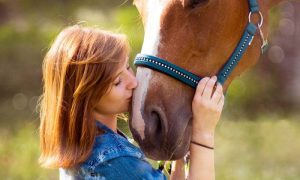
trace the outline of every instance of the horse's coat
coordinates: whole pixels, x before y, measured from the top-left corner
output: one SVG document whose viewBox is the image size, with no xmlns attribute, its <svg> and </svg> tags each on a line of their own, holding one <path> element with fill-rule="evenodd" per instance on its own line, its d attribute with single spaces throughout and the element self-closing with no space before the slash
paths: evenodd
<svg viewBox="0 0 300 180">
<path fill-rule="evenodd" d="M 216 74 L 231 54 L 240 39 L 248 20 L 249 9 L 247 0 L 231 0 L 229 1 L 217 0 L 195 1 L 191 0 L 135 0 L 135 3 L 143 19 L 145 30 L 144 45 L 143 43 L 142 53 L 160 57 L 169 61 L 199 76 L 211 76 Z M 132 116 L 130 120 L 130 126 L 134 137 L 144 152 L 151 158 L 164 160 L 171 159 L 177 159 L 185 155 L 188 150 L 191 137 L 192 116 L 191 107 L 191 103 L 194 93 L 193 89 L 166 75 L 143 67 L 137 67 L 137 77 L 139 85 L 134 94 L 133 99 Z M 244 56 L 229 78 L 225 83 L 223 87 L 225 91 L 233 79 L 256 63 L 260 54 L 261 40 L 258 34 L 256 35 L 251 45 L 246 52 Z M 279 1 L 268 1 L 258 0 L 265 21 L 262 29 L 265 36 L 267 35 L 268 15 L 268 9 Z M 201 4 L 194 4 L 198 2 Z"/>
</svg>

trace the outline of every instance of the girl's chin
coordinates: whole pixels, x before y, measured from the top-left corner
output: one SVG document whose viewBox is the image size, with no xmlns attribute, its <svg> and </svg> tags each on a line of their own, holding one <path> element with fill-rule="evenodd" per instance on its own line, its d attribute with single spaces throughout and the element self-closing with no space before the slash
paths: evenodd
<svg viewBox="0 0 300 180">
<path fill-rule="evenodd" d="M 128 112 L 129 112 L 129 110 L 132 104 L 131 105 L 131 101 L 128 101 L 124 103 L 124 107 L 122 108 L 123 112 L 121 113 Z"/>
<path fill-rule="evenodd" d="M 129 106 L 132 104 L 126 104 L 126 105 L 123 110 L 123 113 L 126 112 L 130 111 L 129 110 Z"/>
</svg>

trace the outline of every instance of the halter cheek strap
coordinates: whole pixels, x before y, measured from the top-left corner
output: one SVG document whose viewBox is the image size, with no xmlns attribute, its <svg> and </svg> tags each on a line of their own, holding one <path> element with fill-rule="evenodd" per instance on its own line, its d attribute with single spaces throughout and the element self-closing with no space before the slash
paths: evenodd
<svg viewBox="0 0 300 180">
<path fill-rule="evenodd" d="M 248 0 L 249 4 L 249 22 L 245 29 L 245 30 L 237 46 L 232 54 L 226 63 L 222 68 L 217 75 L 219 83 L 224 84 L 227 79 L 240 60 L 247 49 L 250 45 L 258 29 L 262 40 L 262 44 L 261 48 L 262 52 L 266 49 L 267 45 L 267 41 L 265 40 L 262 32 L 261 27 L 263 23 L 263 16 L 259 10 L 259 6 L 256 0 Z M 198 83 L 202 78 L 182 68 L 163 59 L 154 56 L 143 54 L 138 54 L 135 59 L 134 65 L 139 66 L 144 66 L 156 70 L 172 77 L 176 79 L 193 88 L 196 88 Z M 259 14 L 260 22 L 256 25 L 251 22 L 251 16 L 256 13 Z"/>
<path fill-rule="evenodd" d="M 249 23 L 239 43 L 237 47 L 230 57 L 226 64 L 223 67 L 217 76 L 218 78 L 218 83 L 219 81 L 222 85 L 226 81 L 229 76 L 238 63 L 242 58 L 243 55 L 249 46 L 250 44 L 251 46 L 252 41 L 257 30 L 257 28 L 253 23 Z"/>
</svg>

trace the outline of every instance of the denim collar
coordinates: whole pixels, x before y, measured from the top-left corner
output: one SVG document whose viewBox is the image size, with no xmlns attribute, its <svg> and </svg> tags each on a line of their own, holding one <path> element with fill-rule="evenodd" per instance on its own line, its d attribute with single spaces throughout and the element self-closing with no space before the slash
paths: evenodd
<svg viewBox="0 0 300 180">
<path fill-rule="evenodd" d="M 116 134 L 114 131 L 102 123 L 98 120 L 96 120 L 96 126 L 102 130 L 106 133 L 111 133 Z M 120 135 L 126 139 L 128 139 L 128 138 L 123 132 L 118 129 L 117 130 L 117 134 Z"/>
<path fill-rule="evenodd" d="M 96 126 L 102 130 L 106 131 L 104 132 L 107 133 L 116 133 L 98 120 L 96 120 Z"/>
</svg>

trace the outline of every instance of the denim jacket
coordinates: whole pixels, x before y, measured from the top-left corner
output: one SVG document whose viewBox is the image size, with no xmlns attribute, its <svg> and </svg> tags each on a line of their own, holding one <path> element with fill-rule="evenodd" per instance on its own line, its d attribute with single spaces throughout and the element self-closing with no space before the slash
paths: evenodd
<svg viewBox="0 0 300 180">
<path fill-rule="evenodd" d="M 153 169 L 151 165 L 146 161 L 145 156 L 141 150 L 129 142 L 126 137 L 121 133 L 116 133 L 104 125 L 97 121 L 97 126 L 102 129 L 105 133 L 101 135 L 96 137 L 94 146 L 91 154 L 88 159 L 77 167 L 70 169 L 66 169 L 60 168 L 60 179 L 68 180 L 71 179 L 100 180 L 128 180 L 126 179 L 135 180 L 142 180 L 161 179 L 165 180 L 166 178 L 163 173 L 159 170 Z"/>
</svg>

